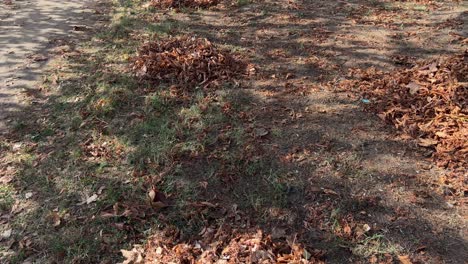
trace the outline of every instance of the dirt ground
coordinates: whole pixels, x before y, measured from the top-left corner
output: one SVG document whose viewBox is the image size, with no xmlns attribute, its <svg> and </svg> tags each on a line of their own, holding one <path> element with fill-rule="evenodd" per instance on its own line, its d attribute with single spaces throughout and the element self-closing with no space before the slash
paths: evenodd
<svg viewBox="0 0 468 264">
<path fill-rule="evenodd" d="M 138 244 L 144 244 L 146 257 L 161 254 L 162 248 L 175 251 L 187 245 L 198 245 L 207 231 L 230 225 L 246 233 L 255 227 L 266 235 L 290 244 L 291 238 L 314 255 L 311 259 L 333 263 L 463 263 L 468 259 L 466 191 L 456 194 L 441 180 L 448 171 L 435 166 L 427 150 L 404 137 L 373 114 L 363 111 L 361 98 L 339 90 L 337 84 L 347 78 L 348 69 L 375 67 L 387 71 L 411 66 L 417 61 L 463 52 L 466 48 L 468 33 L 468 6 L 466 2 L 448 1 L 334 1 L 294 0 L 274 1 L 227 1 L 208 9 L 171 11 L 145 8 L 144 1 L 135 1 L 135 6 L 122 1 L 115 5 L 122 9 L 95 38 L 85 45 L 64 53 L 66 62 L 60 61 L 46 73 L 61 90 L 49 93 L 52 103 L 41 105 L 36 122 L 23 122 L 22 128 L 4 137 L 2 182 L 9 184 L 3 193 L 11 192 L 9 206 L 2 206 L 3 259 L 58 263 L 64 258 L 71 263 L 114 263 L 120 249 L 140 248 Z M 158 108 L 153 112 L 142 102 L 151 94 L 158 92 L 157 88 L 127 79 L 129 58 L 135 55 L 136 44 L 152 35 L 187 35 L 204 37 L 222 47 L 242 55 L 256 65 L 256 75 L 239 82 L 235 93 L 227 88 L 191 101 L 169 100 L 170 114 Z M 24 50 L 12 45 L 0 50 L 7 63 L 0 67 L 0 77 L 17 76 L 11 69 L 25 62 L 26 50 L 39 49 L 32 39 Z M 145 199 L 152 187 L 165 193 L 174 204 L 160 211 L 147 209 Z M 213 109 L 226 112 L 224 118 L 203 119 L 204 115 L 195 111 L 197 102 L 214 100 Z M 167 246 L 156 240 L 156 235 L 163 226 L 178 229 L 176 237 Z M 104 105 L 102 98 L 119 102 L 119 106 L 105 114 L 94 114 L 89 105 Z M 11 92 L 24 84 L 1 88 L 0 104 L 11 103 Z M 0 36 L 0 44 L 11 39 L 28 43 L 27 32 Z M 107 86 L 119 88 L 115 95 L 104 97 Z M 200 135 L 215 138 L 199 148 Z M 183 144 L 193 152 L 172 153 Z M 227 230 L 228 241 L 239 241 Z M 220 98 L 230 98 L 232 92 L 235 98 L 227 103 Z M 152 121 L 165 121 L 152 129 Z M 199 118 L 214 126 L 206 128 Z M 123 102 L 123 98 L 132 98 L 132 103 Z M 166 136 L 173 127 L 175 136 Z M 10 110 L 1 110 L 4 117 Z M 161 158 L 158 154 L 171 152 Z"/>
<path fill-rule="evenodd" d="M 346 94 L 334 93 L 334 83 L 345 78 L 348 69 L 374 67 L 386 70 L 408 65 L 417 60 L 437 57 L 464 50 L 468 33 L 468 17 L 466 4 L 447 3 L 429 12 L 432 7 L 408 2 L 372 1 L 300 1 L 276 2 L 272 1 L 249 5 L 234 12 L 209 12 L 198 15 L 178 17 L 181 29 L 194 32 L 211 39 L 243 49 L 259 64 L 264 78 L 252 82 L 252 92 L 258 99 L 255 118 L 261 126 L 281 136 L 261 141 L 265 153 L 276 153 L 272 159 L 279 158 L 291 164 L 312 189 L 316 186 L 330 188 L 338 192 L 336 198 L 346 200 L 345 210 L 358 210 L 364 201 L 379 200 L 375 206 L 364 210 L 374 212 L 361 218 L 375 226 L 385 226 L 386 236 L 406 247 L 413 247 L 422 242 L 428 250 L 424 254 L 433 254 L 434 259 L 420 260 L 430 262 L 462 263 L 466 257 L 466 223 L 463 216 L 466 212 L 462 202 L 456 210 L 449 209 L 452 205 L 440 195 L 444 187 L 437 183 L 442 172 L 438 171 L 425 156 L 424 150 L 415 148 L 413 144 L 401 140 L 377 118 L 362 112 L 357 98 L 349 98 Z M 280 216 L 288 218 L 288 222 L 301 222 L 305 215 L 314 213 L 301 210 L 304 216 L 293 210 L 287 210 Z M 297 202 L 302 207 L 313 211 L 318 199 L 313 196 Z M 332 263 L 343 263 L 345 257 L 340 249 L 327 253 Z M 402 218 L 389 225 L 389 218 L 404 207 L 408 210 Z M 329 160 L 340 160 L 333 166 Z M 330 248 L 330 243 L 324 243 L 324 248 Z M 322 243 L 314 242 L 316 246 Z"/>
<path fill-rule="evenodd" d="M 74 30 L 74 26 L 90 23 L 86 18 L 92 10 L 86 8 L 83 1 L 67 1 L 39 0 L 37 1 L 2 1 L 0 12 L 0 127 L 0 133 L 5 132 L 7 119 L 10 114 L 21 109 L 21 96 L 29 90 L 34 90 L 49 57 L 50 50 L 59 39 L 75 39 L 79 31 Z"/>
</svg>

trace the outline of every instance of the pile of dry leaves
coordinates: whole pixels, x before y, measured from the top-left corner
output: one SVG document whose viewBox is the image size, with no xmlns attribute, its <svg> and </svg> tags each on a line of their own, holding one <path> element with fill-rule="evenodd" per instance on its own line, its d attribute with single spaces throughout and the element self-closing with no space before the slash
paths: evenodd
<svg viewBox="0 0 468 264">
<path fill-rule="evenodd" d="M 364 70 L 356 69 L 351 71 L 352 81 L 343 81 L 340 87 L 349 90 L 357 91 L 364 97 L 363 102 L 367 104 L 367 108 L 375 112 L 384 120 L 393 124 L 407 135 L 417 139 L 420 146 L 432 149 L 438 165 L 442 167 L 446 167 L 463 174 L 468 166 L 468 53 L 466 53 L 447 58 L 421 63 L 411 69 L 399 70 L 389 73 L 385 73 L 372 68 Z"/>
<path fill-rule="evenodd" d="M 150 6 L 158 8 L 206 8 L 217 5 L 220 1 L 218 0 L 151 0 L 150 5 Z"/>
<path fill-rule="evenodd" d="M 206 87 L 218 84 L 222 81 L 229 81 L 238 76 L 248 74 L 254 71 L 253 67 L 234 55 L 217 47 L 206 39 L 187 36 L 180 37 L 171 37 L 144 44 L 139 50 L 137 57 L 134 58 L 134 64 L 133 68 L 138 76 L 146 79 L 179 85 L 185 88 L 197 86 L 201 86 Z"/>
<path fill-rule="evenodd" d="M 274 229 L 269 235 L 257 228 L 250 227 L 248 221 L 241 220 L 239 214 L 234 218 L 227 217 L 222 223 L 204 227 L 199 234 L 195 235 L 189 240 L 181 239 L 180 231 L 175 228 L 168 228 L 155 234 L 149 238 L 145 246 L 136 245 L 130 250 L 121 250 L 126 263 L 266 263 L 322 263 L 324 252 L 319 250 L 309 251 L 299 243 L 294 235 L 288 236 L 283 229 Z"/>
<path fill-rule="evenodd" d="M 167 230 L 151 237 L 145 247 L 136 245 L 132 250 L 122 250 L 122 254 L 126 260 L 124 263 L 324 263 L 314 257 L 320 257 L 321 252 L 309 252 L 296 243 L 290 245 L 287 243 L 272 242 L 271 236 L 265 236 L 261 230 L 250 230 L 243 234 L 236 230 L 228 230 L 234 233 L 229 234 L 226 229 L 222 228 L 214 229 L 210 228 L 206 228 L 201 232 L 202 240 L 189 243 L 177 242 L 174 232 Z"/>
</svg>

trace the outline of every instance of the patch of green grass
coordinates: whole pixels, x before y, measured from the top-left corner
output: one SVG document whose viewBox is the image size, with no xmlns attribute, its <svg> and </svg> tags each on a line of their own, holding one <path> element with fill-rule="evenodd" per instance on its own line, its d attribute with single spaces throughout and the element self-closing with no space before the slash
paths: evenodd
<svg viewBox="0 0 468 264">
<path fill-rule="evenodd" d="M 163 97 L 157 92 L 153 93 L 152 93 L 145 96 L 145 110 L 145 114 L 150 115 L 148 114 L 154 113 L 161 114 L 165 113 L 170 110 L 170 105 L 167 100 Z"/>
<path fill-rule="evenodd" d="M 64 233 L 60 235 L 56 235 L 50 238 L 49 245 L 51 253 L 55 256 L 62 256 L 63 258 L 57 260 L 61 262 L 68 263 L 82 263 L 95 260 L 99 255 L 100 244 L 98 240 L 88 234 L 85 227 L 76 227 L 74 228 L 68 228 Z"/>
<path fill-rule="evenodd" d="M 13 255 L 11 259 L 9 259 L 10 263 L 13 264 L 17 264 L 24 263 L 24 262 L 27 258 L 27 254 L 26 250 L 20 250 L 16 253 L 18 254 Z"/>
<path fill-rule="evenodd" d="M 138 21 L 134 18 L 129 16 L 122 16 L 120 17 L 115 19 L 111 25 L 109 30 L 102 32 L 95 37 L 106 39 L 124 39 L 128 38 L 130 33 L 131 33 L 133 28 L 137 22 Z"/>
<path fill-rule="evenodd" d="M 48 137 L 54 135 L 54 130 L 51 128 L 43 128 L 42 130 L 38 131 L 32 135 L 31 136 L 31 140 L 35 141 L 36 142 L 44 140 Z"/>
<path fill-rule="evenodd" d="M 167 19 L 159 23 L 149 24 L 146 29 L 149 33 L 161 35 L 169 35 L 175 33 L 173 32 L 177 32 L 180 27 L 179 21 Z"/>
<path fill-rule="evenodd" d="M 415 5 L 411 8 L 416 11 L 424 12 L 428 11 L 428 10 L 427 6 L 418 4 L 413 4 Z"/>
<path fill-rule="evenodd" d="M 17 132 L 20 132 L 26 129 L 27 127 L 26 123 L 20 120 L 16 120 L 18 121 L 13 122 L 13 130 Z"/>
<path fill-rule="evenodd" d="M 129 139 L 129 144 L 135 146 L 135 151 L 130 155 L 129 159 L 130 163 L 141 168 L 145 166 L 145 164 L 151 163 L 162 164 L 167 158 L 167 156 L 176 143 L 176 132 L 171 124 L 171 122 L 167 116 L 160 117 L 151 117 L 144 122 L 137 125 L 133 130 Z"/>
<path fill-rule="evenodd" d="M 90 94 L 88 100 L 86 98 L 88 110 L 97 116 L 112 116 L 118 110 L 130 104 L 136 99 L 133 93 L 133 90 L 136 86 L 135 82 L 127 76 L 123 75 L 115 78 L 109 77 L 96 84 L 97 86 L 94 92 Z"/>
<path fill-rule="evenodd" d="M 237 0 L 236 5 L 239 7 L 243 7 L 250 4 L 252 2 L 249 0 Z"/>
<path fill-rule="evenodd" d="M 272 207 L 283 208 L 287 205 L 288 185 L 284 178 L 285 173 L 271 163 L 264 160 L 260 160 L 251 162 L 246 165 L 245 170 L 239 172 L 244 174 L 241 181 L 242 181 L 234 192 L 238 199 L 241 207 L 250 208 L 257 212 L 262 212 Z"/>
<path fill-rule="evenodd" d="M 41 174 L 37 172 L 37 170 L 33 167 L 29 165 L 23 165 L 22 170 L 17 173 L 17 179 L 19 179 L 20 183 L 25 186 L 33 186 L 37 189 L 42 191 L 47 192 L 51 191 L 53 189 L 53 185 L 51 181 L 50 181 L 45 177 Z"/>
<path fill-rule="evenodd" d="M 3 141 L 0 141 L 0 151 L 6 151 L 10 149 L 10 147 L 8 143 Z"/>
<path fill-rule="evenodd" d="M 357 242 L 351 249 L 354 254 L 360 256 L 364 258 L 368 258 L 374 255 L 381 255 L 385 254 L 398 255 L 402 250 L 401 246 L 392 243 L 381 234 L 373 234 L 375 235 L 368 236 Z"/>
<path fill-rule="evenodd" d="M 3 184 L 5 185 L 0 185 L 0 211 L 4 211 L 5 212 L 9 211 L 14 203 L 15 199 L 14 198 L 14 194 L 15 190 L 9 185 Z"/>
<path fill-rule="evenodd" d="M 387 3 L 383 3 L 383 9 L 389 11 L 396 10 L 399 8 L 395 6 L 394 3 L 390 3 L 386 2 Z"/>
</svg>

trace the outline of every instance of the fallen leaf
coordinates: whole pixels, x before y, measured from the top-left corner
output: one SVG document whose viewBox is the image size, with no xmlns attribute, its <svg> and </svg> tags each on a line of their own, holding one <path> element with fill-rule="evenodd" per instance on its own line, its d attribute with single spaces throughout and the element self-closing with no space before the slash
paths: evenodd
<svg viewBox="0 0 468 264">
<path fill-rule="evenodd" d="M 153 201 L 152 206 L 158 209 L 167 207 L 167 205 L 162 202 L 158 201 L 159 202 L 154 202 Z"/>
<path fill-rule="evenodd" d="M 371 230 L 371 228 L 368 224 L 364 224 L 363 227 L 364 232 L 367 232 Z"/>
<path fill-rule="evenodd" d="M 103 191 L 106 187 L 104 186 L 102 186 L 98 189 L 97 194 L 100 195 L 101 195 Z"/>
<path fill-rule="evenodd" d="M 156 196 L 156 191 L 153 189 L 151 189 L 148 194 L 149 197 L 151 202 L 153 202 L 155 200 Z"/>
<path fill-rule="evenodd" d="M 254 133 L 255 137 L 263 137 L 269 134 L 268 130 L 264 128 L 258 128 L 254 130 Z"/>
<path fill-rule="evenodd" d="M 20 240 L 22 241 L 19 241 L 19 247 L 22 249 L 29 249 L 31 247 L 32 243 L 31 239 L 27 236 L 25 236 L 25 237 Z M 24 264 L 24 262 L 22 263 Z"/>
<path fill-rule="evenodd" d="M 138 245 L 137 245 L 131 250 L 121 250 L 122 255 L 125 259 L 122 264 L 138 264 L 143 263 L 143 253 L 144 251 L 142 247 Z"/>
<path fill-rule="evenodd" d="M 9 230 L 5 230 L 1 235 L 2 240 L 3 239 L 7 239 L 10 238 L 10 237 L 12 233 L 12 229 L 7 229 Z"/>
<path fill-rule="evenodd" d="M 208 207 L 215 208 L 218 206 L 212 203 L 203 201 L 204 202 L 197 202 L 191 203 L 192 206 L 197 207 Z"/>
<path fill-rule="evenodd" d="M 327 188 L 323 189 L 323 191 L 325 194 L 338 195 L 338 193 L 330 189 L 325 189 Z"/>
<path fill-rule="evenodd" d="M 438 143 L 438 141 L 433 139 L 427 138 L 420 138 L 418 144 L 420 146 L 425 147 L 429 147 L 435 145 L 439 144 Z"/>
<path fill-rule="evenodd" d="M 346 224 L 343 229 L 343 233 L 344 232 L 346 236 L 350 236 L 352 231 L 350 226 L 347 224 Z"/>
<path fill-rule="evenodd" d="M 398 256 L 398 258 L 401 264 L 412 264 L 412 263 L 408 255 L 403 255 L 405 256 Z"/>
<path fill-rule="evenodd" d="M 148 196 L 150 200 L 151 205 L 156 208 L 163 208 L 168 206 L 169 202 L 165 195 L 157 190 L 158 189 L 153 188 L 148 192 Z"/>
<path fill-rule="evenodd" d="M 34 54 L 36 55 L 32 55 L 27 58 L 29 58 L 33 61 L 36 62 L 40 62 L 45 61 L 49 60 L 47 59 L 49 58 L 44 55 L 40 54 Z"/>
<path fill-rule="evenodd" d="M 435 133 L 438 137 L 443 138 L 447 138 L 448 136 L 448 134 L 444 132 L 440 131 Z"/>
<path fill-rule="evenodd" d="M 61 218 L 59 214 L 56 212 L 51 212 L 48 217 L 52 223 L 53 226 L 56 227 L 60 226 L 61 222 Z"/>
<path fill-rule="evenodd" d="M 93 194 L 93 195 L 87 198 L 86 200 L 86 204 L 89 204 L 96 201 L 98 197 L 98 196 L 97 194 Z"/>
<path fill-rule="evenodd" d="M 410 82 L 406 87 L 409 88 L 409 91 L 411 95 L 413 95 L 417 93 L 422 87 L 422 86 L 414 82 Z"/>
<path fill-rule="evenodd" d="M 163 248 L 159 247 L 158 247 L 155 252 L 157 255 L 161 255 L 163 252 Z"/>
</svg>

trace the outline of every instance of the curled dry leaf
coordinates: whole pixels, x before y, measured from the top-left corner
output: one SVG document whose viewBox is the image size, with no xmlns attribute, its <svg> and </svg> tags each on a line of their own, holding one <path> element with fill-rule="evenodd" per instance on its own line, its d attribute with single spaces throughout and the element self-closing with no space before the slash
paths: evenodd
<svg viewBox="0 0 468 264">
<path fill-rule="evenodd" d="M 98 197 L 98 196 L 97 194 L 93 194 L 93 195 L 87 198 L 86 200 L 86 204 L 89 204 L 96 201 Z"/>
<path fill-rule="evenodd" d="M 338 194 L 337 192 L 330 189 L 325 188 L 322 190 L 325 194 L 334 195 L 338 195 Z"/>
<path fill-rule="evenodd" d="M 167 198 L 163 193 L 159 192 L 156 188 L 152 188 L 148 193 L 149 200 L 151 205 L 155 208 L 163 208 L 168 206 L 169 204 L 169 202 Z"/>
<path fill-rule="evenodd" d="M 419 146 L 426 147 L 430 147 L 438 144 L 438 140 L 427 138 L 420 138 L 418 144 Z"/>
<path fill-rule="evenodd" d="M 404 255 L 402 256 L 398 256 L 398 259 L 401 264 L 412 264 L 412 263 L 408 255 Z"/>
<path fill-rule="evenodd" d="M 156 191 L 153 189 L 151 189 L 148 193 L 148 195 L 150 199 L 151 203 L 152 202 L 155 200 L 156 196 Z"/>
<path fill-rule="evenodd" d="M 123 249 L 122 248 L 121 253 L 125 259 L 122 264 L 139 264 L 144 263 L 144 259 L 143 255 L 144 251 L 142 247 L 138 245 L 137 245 L 131 250 L 125 250 Z"/>
</svg>

